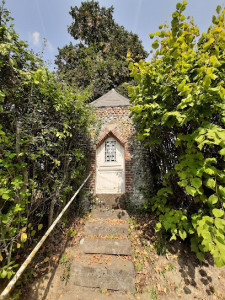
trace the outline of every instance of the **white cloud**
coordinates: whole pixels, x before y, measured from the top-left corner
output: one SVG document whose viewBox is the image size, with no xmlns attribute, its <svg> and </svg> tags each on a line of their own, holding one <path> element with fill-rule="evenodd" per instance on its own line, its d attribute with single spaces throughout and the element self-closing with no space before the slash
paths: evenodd
<svg viewBox="0 0 225 300">
<path fill-rule="evenodd" d="M 36 31 L 37 32 L 33 32 L 32 35 L 32 41 L 33 45 L 38 45 L 40 42 L 40 33 Z"/>
<path fill-rule="evenodd" d="M 36 31 L 34 32 L 28 32 L 30 47 L 34 46 L 35 51 L 40 51 L 40 53 L 48 53 L 53 56 L 56 50 L 56 49 L 50 41 L 46 38 L 42 38 L 42 34 L 40 32 Z"/>
</svg>

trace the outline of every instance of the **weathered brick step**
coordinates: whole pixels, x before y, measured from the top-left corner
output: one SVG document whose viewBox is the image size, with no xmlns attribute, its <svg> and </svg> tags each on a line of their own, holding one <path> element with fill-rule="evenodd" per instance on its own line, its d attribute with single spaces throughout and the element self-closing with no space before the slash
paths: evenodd
<svg viewBox="0 0 225 300">
<path fill-rule="evenodd" d="M 128 213 L 124 210 L 116 209 L 118 210 L 107 210 L 99 208 L 96 208 L 96 209 L 92 211 L 92 218 L 101 219 L 105 220 L 106 219 L 115 219 L 128 220 L 129 218 L 129 217 Z"/>
<path fill-rule="evenodd" d="M 135 278 L 134 269 L 133 263 L 129 260 L 119 257 L 113 257 L 108 260 L 107 261 L 104 257 L 102 261 L 100 260 L 95 260 L 96 256 L 90 257 L 89 258 L 89 263 L 87 260 L 88 255 L 85 255 L 84 259 L 79 258 L 74 260 L 71 266 L 70 283 L 79 286 L 97 288 L 113 290 L 117 290 L 133 292 L 135 287 L 135 283 L 134 278 Z"/>
<path fill-rule="evenodd" d="M 88 222 L 87 224 L 86 222 L 84 229 L 84 233 L 87 235 L 92 235 L 111 236 L 109 235 L 118 236 L 127 236 L 128 234 L 128 227 L 129 227 L 128 223 L 125 223 L 116 225 L 104 224 L 96 222 Z"/>
<path fill-rule="evenodd" d="M 90 238 L 82 238 L 80 242 L 81 250 L 85 253 L 99 254 L 120 255 L 130 255 L 131 253 L 131 243 L 129 240 L 117 239 L 110 239 Z"/>
</svg>

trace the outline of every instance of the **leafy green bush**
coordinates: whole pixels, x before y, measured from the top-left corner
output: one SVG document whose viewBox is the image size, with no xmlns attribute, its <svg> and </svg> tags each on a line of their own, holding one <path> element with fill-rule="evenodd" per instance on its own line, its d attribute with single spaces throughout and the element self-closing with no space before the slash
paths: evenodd
<svg viewBox="0 0 225 300">
<path fill-rule="evenodd" d="M 8 10 L 4 8 L 4 2 L 0 10 L 0 250 L 0 278 L 11 277 L 15 266 L 14 259 L 19 249 L 24 247 L 25 243 L 32 240 L 36 232 L 42 229 L 42 224 L 51 224 L 54 217 L 62 208 L 86 175 L 89 139 L 88 127 L 90 120 L 90 112 L 85 103 L 87 98 L 85 94 L 81 94 L 58 82 L 56 77 L 45 68 L 43 61 L 29 51 L 25 42 L 19 40 L 18 36 L 10 23 L 11 18 Z"/>
<path fill-rule="evenodd" d="M 217 6 L 217 16 L 213 16 L 211 25 L 206 33 L 199 34 L 199 30 L 192 20 L 187 21 L 184 12 L 187 2 L 178 3 L 175 11 L 172 16 L 171 28 L 167 25 L 160 25 L 159 30 L 154 34 L 150 34 L 150 38 L 157 37 L 151 46 L 156 50 L 150 62 L 141 61 L 135 64 L 129 57 L 131 74 L 138 83 L 138 87 L 130 87 L 129 91 L 132 98 L 132 115 L 138 129 L 138 136 L 150 150 L 154 173 L 154 182 L 155 196 L 149 200 L 148 206 L 159 216 L 159 221 L 155 230 L 165 229 L 173 239 L 179 237 L 183 239 L 190 238 L 191 248 L 197 255 L 198 259 L 203 259 L 206 252 L 210 252 L 214 258 L 215 264 L 220 267 L 225 265 L 225 222 L 224 218 L 225 198 L 225 96 L 225 10 L 221 10 L 221 6 Z"/>
</svg>

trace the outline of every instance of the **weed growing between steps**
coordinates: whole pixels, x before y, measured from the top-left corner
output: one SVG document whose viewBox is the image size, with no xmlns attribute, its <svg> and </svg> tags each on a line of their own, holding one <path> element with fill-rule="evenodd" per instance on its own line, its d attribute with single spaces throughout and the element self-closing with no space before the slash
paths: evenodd
<svg viewBox="0 0 225 300">
<path fill-rule="evenodd" d="M 225 268 L 218 268 L 214 266 L 212 258 L 208 256 L 206 262 L 200 262 L 190 250 L 188 246 L 178 241 L 167 242 L 164 236 L 160 236 L 155 233 L 154 226 L 156 221 L 154 215 L 150 216 L 146 214 L 131 216 L 129 229 L 130 233 L 129 237 L 132 243 L 132 260 L 134 264 L 136 273 L 136 296 L 139 295 L 148 299 L 180 299 L 188 297 L 188 299 L 224 299 L 225 272 Z"/>
<path fill-rule="evenodd" d="M 61 280 L 66 282 L 64 283 L 67 283 L 69 280 L 70 276 L 71 260 L 69 257 L 70 256 L 66 253 L 65 253 L 61 256 L 60 261 L 61 266 L 62 264 L 63 271 L 61 276 Z"/>
</svg>

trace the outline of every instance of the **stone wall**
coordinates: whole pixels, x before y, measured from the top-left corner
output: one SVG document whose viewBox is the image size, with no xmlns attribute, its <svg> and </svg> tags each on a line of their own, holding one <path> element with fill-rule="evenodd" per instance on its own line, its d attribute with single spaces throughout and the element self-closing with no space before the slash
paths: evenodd
<svg viewBox="0 0 225 300">
<path fill-rule="evenodd" d="M 143 193 L 151 183 L 151 176 L 148 168 L 146 168 L 146 153 L 141 143 L 136 140 L 136 132 L 132 121 L 130 117 L 130 111 L 128 107 L 104 107 L 96 109 L 96 124 L 92 131 L 93 141 L 93 146 L 92 163 L 90 168 L 92 172 L 92 175 L 89 181 L 89 191 L 95 194 L 95 187 L 96 171 L 95 167 L 96 159 L 96 150 L 101 143 L 108 137 L 112 136 L 120 142 L 124 146 L 125 154 L 125 191 L 132 206 L 140 206 L 144 200 Z"/>
</svg>

